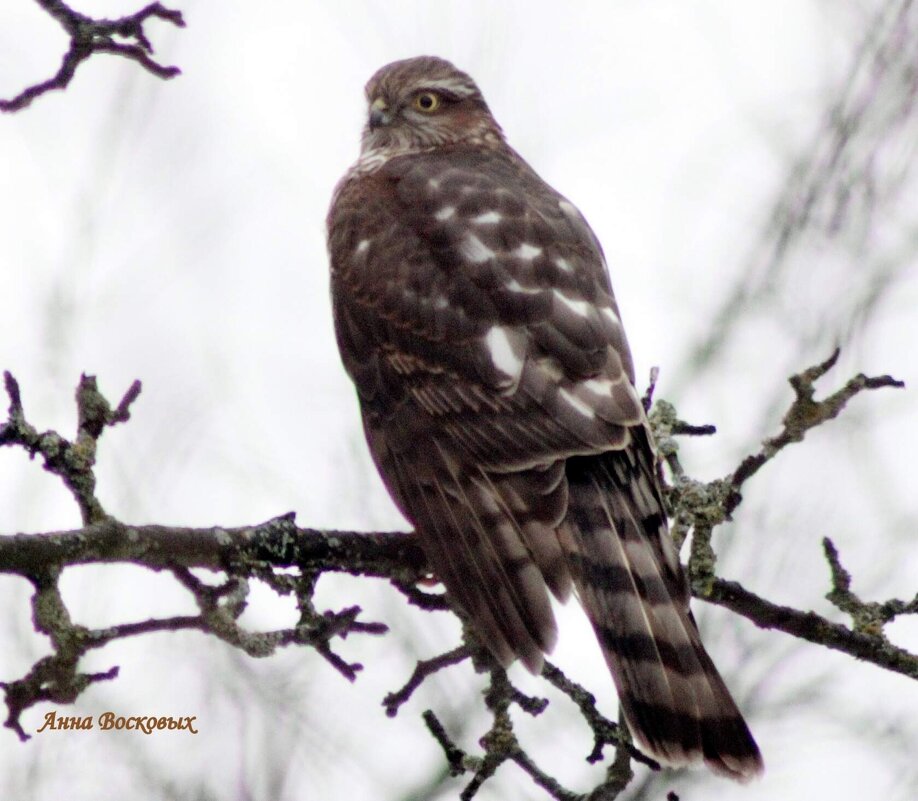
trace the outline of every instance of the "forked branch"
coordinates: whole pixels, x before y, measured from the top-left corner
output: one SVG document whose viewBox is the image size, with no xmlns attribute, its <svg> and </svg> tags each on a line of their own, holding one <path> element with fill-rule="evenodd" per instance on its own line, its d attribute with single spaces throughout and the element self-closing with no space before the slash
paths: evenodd
<svg viewBox="0 0 918 801">
<path fill-rule="evenodd" d="M 115 19 L 96 19 L 77 12 L 60 0 L 34 0 L 62 26 L 70 39 L 69 46 L 55 75 L 46 80 L 28 87 L 9 100 L 0 99 L 0 111 L 13 112 L 26 108 L 38 97 L 52 90 L 63 90 L 69 85 L 81 64 L 95 54 L 104 53 L 120 56 L 135 62 L 152 74 L 163 79 L 169 79 L 181 74 L 179 67 L 162 65 L 152 58 L 154 48 L 143 27 L 151 19 L 161 19 L 179 27 L 186 27 L 181 11 L 166 8 L 159 2 L 151 3 L 133 14 Z"/>
</svg>

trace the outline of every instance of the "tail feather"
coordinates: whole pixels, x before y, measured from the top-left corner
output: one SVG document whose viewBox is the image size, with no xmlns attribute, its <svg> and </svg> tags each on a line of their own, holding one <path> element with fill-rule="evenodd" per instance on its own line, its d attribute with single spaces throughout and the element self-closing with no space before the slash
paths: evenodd
<svg viewBox="0 0 918 801">
<path fill-rule="evenodd" d="M 564 459 L 520 473 L 496 474 L 481 473 L 483 478 L 501 504 L 508 519 L 514 522 L 520 537 L 552 593 L 563 603 L 570 596 L 572 581 L 565 555 L 556 533 L 566 511 L 568 500 Z"/>
<path fill-rule="evenodd" d="M 541 670 L 544 652 L 552 649 L 557 638 L 557 630 L 543 576 L 524 543 L 518 525 L 483 477 L 460 472 L 445 455 L 436 450 L 428 458 L 429 473 L 421 475 L 397 458 L 391 464 L 398 478 L 399 491 L 406 499 L 434 570 L 452 596 L 472 619 L 483 641 L 502 665 L 507 666 L 518 656 L 533 673 Z"/>
<path fill-rule="evenodd" d="M 628 448 L 596 456 L 568 459 L 569 512 L 559 532 L 569 560 L 578 595 L 590 619 L 614 679 L 626 721 L 638 745 L 667 765 L 682 766 L 703 760 L 716 772 L 744 782 L 763 770 L 761 755 L 730 693 L 705 650 L 689 612 L 687 587 L 666 529 L 665 518 L 650 465 L 638 449 Z"/>
</svg>

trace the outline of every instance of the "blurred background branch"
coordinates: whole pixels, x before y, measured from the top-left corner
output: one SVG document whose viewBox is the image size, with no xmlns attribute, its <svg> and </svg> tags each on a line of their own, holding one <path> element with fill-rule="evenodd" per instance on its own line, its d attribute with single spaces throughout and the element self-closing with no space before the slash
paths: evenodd
<svg viewBox="0 0 918 801">
<path fill-rule="evenodd" d="M 910 182 L 918 139 L 918 28 L 914 0 L 889 0 L 864 6 L 872 15 L 863 22 L 863 30 L 837 98 L 831 103 L 809 146 L 789 163 L 783 185 L 769 213 L 760 237 L 754 239 L 745 263 L 712 311 L 712 320 L 680 366 L 679 385 L 715 367 L 749 317 L 777 307 L 802 346 L 812 346 L 829 328 L 845 343 L 853 332 L 850 323 L 856 320 L 861 327 L 882 305 L 883 299 L 913 266 L 918 229 L 914 220 L 907 220 Z M 814 246 L 824 249 L 826 258 L 847 253 L 851 258 L 833 260 L 832 267 L 846 275 L 845 280 L 836 272 L 833 284 L 845 292 L 809 315 L 794 315 L 790 287 L 800 284 L 807 268 L 799 263 L 811 258 Z M 878 241 L 875 236 L 877 216 L 904 217 L 895 239 Z"/>
</svg>

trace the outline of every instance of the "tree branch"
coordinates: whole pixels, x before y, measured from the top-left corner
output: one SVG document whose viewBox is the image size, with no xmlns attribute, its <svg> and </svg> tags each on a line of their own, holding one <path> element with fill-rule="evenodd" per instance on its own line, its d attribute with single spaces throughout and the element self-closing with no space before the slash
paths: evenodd
<svg viewBox="0 0 918 801">
<path fill-rule="evenodd" d="M 360 608 L 319 611 L 312 605 L 316 580 L 327 571 L 385 579 L 402 592 L 408 602 L 428 611 L 449 609 L 448 597 L 419 590 L 418 583 L 429 584 L 429 567 L 415 536 L 410 533 L 327 531 L 297 527 L 292 512 L 253 526 L 200 528 L 124 524 L 108 515 L 95 497 L 94 465 L 97 441 L 105 429 L 126 421 L 142 387 L 136 381 L 113 410 L 99 391 L 94 377 L 82 376 L 76 394 L 78 425 L 73 442 L 52 431 L 41 432 L 27 421 L 18 384 L 7 372 L 4 381 L 10 401 L 8 419 L 0 428 L 0 445 L 17 446 L 43 458 L 45 469 L 60 478 L 71 491 L 85 523 L 76 531 L 0 536 L 0 572 L 22 576 L 33 584 L 32 610 L 35 629 L 49 637 L 53 653 L 39 660 L 23 678 L 3 684 L 8 714 L 6 725 L 26 740 L 20 715 L 38 702 L 72 703 L 89 684 L 117 677 L 118 667 L 96 674 L 79 673 L 78 662 L 87 651 L 118 639 L 157 631 L 198 630 L 213 635 L 253 656 L 267 656 L 283 645 L 310 646 L 350 681 L 361 668 L 332 651 L 332 642 L 352 634 L 384 634 L 385 624 L 359 620 Z M 713 434 L 713 426 L 692 426 L 680 420 L 671 404 L 658 400 L 649 414 L 660 453 L 670 468 L 673 484 L 667 491 L 677 541 L 691 533 L 692 547 L 688 568 L 694 595 L 731 609 L 763 628 L 775 629 L 917 679 L 918 657 L 888 642 L 882 627 L 900 614 L 918 613 L 918 601 L 864 602 L 851 591 L 851 580 L 830 540 L 823 542 L 833 584 L 827 598 L 854 620 L 851 628 L 806 611 L 778 606 L 715 574 L 716 561 L 710 545 L 711 533 L 741 501 L 740 487 L 788 445 L 802 440 L 808 430 L 835 418 L 861 390 L 903 386 L 894 378 L 857 376 L 823 400 L 815 400 L 815 384 L 837 360 L 837 355 L 791 378 L 795 396 L 784 419 L 784 429 L 727 476 L 707 483 L 688 478 L 679 461 L 677 436 Z M 509 711 L 514 704 L 531 716 L 541 715 L 549 701 L 521 693 L 465 626 L 462 644 L 443 655 L 420 661 L 406 684 L 383 700 L 387 713 L 394 716 L 428 677 L 470 657 L 476 670 L 490 675 L 485 703 L 493 718 L 490 728 L 480 739 L 481 755 L 469 754 L 454 743 L 433 711 L 423 713 L 424 723 L 443 748 L 451 774 L 472 773 L 461 797 L 470 800 L 505 762 L 513 762 L 556 801 L 585 798 L 565 788 L 540 768 L 519 743 Z M 157 571 L 168 570 L 194 598 L 200 614 L 130 622 L 93 630 L 72 621 L 58 589 L 59 576 L 67 567 L 93 563 L 129 563 Z M 601 761 L 605 745 L 615 745 L 615 756 L 604 781 L 587 796 L 592 801 L 615 799 L 632 778 L 632 759 L 658 771 L 659 766 L 635 748 L 623 727 L 599 714 L 592 695 L 547 662 L 541 676 L 572 701 L 593 734 L 594 745 L 587 761 Z M 298 624 L 284 630 L 250 632 L 239 625 L 252 578 L 262 581 L 279 594 L 294 594 L 300 613 Z M 206 582 L 190 571 L 201 567 L 220 574 L 216 584 Z"/>
<path fill-rule="evenodd" d="M 38 97 L 52 90 L 63 90 L 69 85 L 81 63 L 97 53 L 106 53 L 123 57 L 139 64 L 150 73 L 162 79 L 170 79 L 180 74 L 180 68 L 173 66 L 165 66 L 152 59 L 153 47 L 144 30 L 145 23 L 152 18 L 162 19 L 178 27 L 186 27 L 181 11 L 166 8 L 159 2 L 151 3 L 133 14 L 116 19 L 95 19 L 79 13 L 60 0 L 35 0 L 48 14 L 59 22 L 70 38 L 70 45 L 57 72 L 52 78 L 27 88 L 10 100 L 0 99 L 0 111 L 13 112 L 23 109 Z M 134 40 L 123 43 L 117 39 Z"/>
<path fill-rule="evenodd" d="M 862 391 L 886 388 L 904 388 L 904 382 L 887 375 L 872 378 L 860 373 L 847 381 L 843 387 L 823 400 L 815 400 L 816 384 L 836 363 L 841 352 L 837 348 L 827 360 L 789 378 L 795 397 L 783 419 L 783 429 L 779 434 L 764 441 L 759 451 L 746 457 L 734 471 L 724 478 L 704 482 L 687 477 L 678 457 L 679 444 L 674 437 L 678 434 L 709 434 L 714 426 L 692 426 L 678 419 L 674 406 L 664 401 L 657 402 L 649 417 L 659 451 L 672 472 L 673 484 L 667 493 L 673 516 L 672 535 L 679 548 L 691 531 L 692 539 L 688 570 L 693 593 L 704 599 L 712 592 L 715 577 L 716 557 L 711 546 L 711 538 L 715 527 L 730 519 L 733 512 L 742 500 L 741 489 L 749 479 L 790 444 L 802 441 L 808 431 L 837 417 L 851 399 Z"/>
<path fill-rule="evenodd" d="M 703 600 L 723 606 L 747 618 L 761 628 L 779 630 L 798 638 L 838 651 L 886 669 L 918 680 L 918 655 L 912 653 L 891 644 L 882 633 L 872 634 L 850 629 L 842 624 L 834 623 L 811 611 L 806 612 L 791 608 L 777 605 L 747 590 L 736 582 L 717 578 L 712 583 L 710 591 Z"/>
<path fill-rule="evenodd" d="M 77 435 L 71 443 L 52 430 L 40 433 L 25 418 L 18 384 L 9 372 L 4 371 L 4 383 L 10 402 L 7 421 L 0 429 L 0 445 L 18 445 L 24 448 L 33 459 L 37 453 L 43 457 L 45 469 L 61 478 L 73 495 L 79 507 L 84 524 L 90 524 L 105 519 L 107 515 L 95 495 L 95 476 L 93 471 L 97 443 L 105 429 L 129 420 L 131 405 L 140 394 L 141 385 L 138 380 L 132 384 L 114 411 L 98 390 L 95 376 L 82 375 L 76 393 L 78 420 Z"/>
<path fill-rule="evenodd" d="M 789 381 L 796 397 L 783 420 L 784 428 L 778 435 L 765 441 L 760 451 L 745 458 L 729 479 L 731 494 L 727 507 L 728 515 L 741 501 L 740 490 L 744 483 L 781 450 L 789 444 L 802 441 L 809 430 L 837 417 L 849 400 L 862 391 L 888 387 L 905 388 L 905 383 L 886 375 L 872 378 L 860 373 L 851 379 L 839 390 L 821 401 L 814 400 L 815 382 L 826 374 L 836 364 L 841 350 L 837 348 L 827 360 L 791 377 Z"/>
</svg>

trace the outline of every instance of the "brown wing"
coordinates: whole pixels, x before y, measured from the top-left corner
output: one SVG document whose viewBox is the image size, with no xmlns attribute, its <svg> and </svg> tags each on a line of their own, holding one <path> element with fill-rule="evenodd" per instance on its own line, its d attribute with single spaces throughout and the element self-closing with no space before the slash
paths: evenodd
<svg viewBox="0 0 918 801">
<path fill-rule="evenodd" d="M 626 425 L 639 423 L 643 413 L 630 381 L 631 362 L 597 243 L 575 210 L 516 158 L 494 152 L 443 148 L 435 154 L 394 159 L 378 172 L 342 186 L 329 219 L 336 329 L 345 364 L 358 386 L 370 448 L 395 499 L 418 530 L 440 577 L 483 632 L 487 643 L 504 664 L 518 655 L 535 670 L 556 636 L 545 583 L 562 599 L 569 593 L 571 579 L 555 531 L 568 506 L 563 459 L 625 444 Z"/>
<path fill-rule="evenodd" d="M 613 674 L 631 730 L 648 751 L 675 765 L 704 758 L 717 770 L 743 779 L 761 769 L 760 756 L 737 709 L 701 645 L 689 614 L 686 581 L 667 533 L 643 411 L 633 384 L 633 365 L 599 245 L 580 214 L 511 151 L 443 147 L 432 153 L 394 158 L 375 173 L 343 182 L 328 217 L 336 332 L 344 362 L 357 387 L 370 449 L 397 504 L 414 524 L 435 570 L 503 665 L 518 656 L 534 671 L 557 637 L 546 586 L 563 600 L 574 581 Z"/>
<path fill-rule="evenodd" d="M 633 366 L 598 244 L 577 211 L 535 175 L 520 159 L 489 151 L 442 148 L 435 154 L 396 158 L 374 174 L 345 184 L 337 195 L 329 221 L 333 300 L 339 341 L 345 363 L 373 420 L 384 418 L 414 436 L 424 432 L 445 433 L 478 462 L 506 471 L 570 455 L 602 451 L 623 441 L 624 427 L 642 422 L 642 412 L 633 385 Z"/>
</svg>

